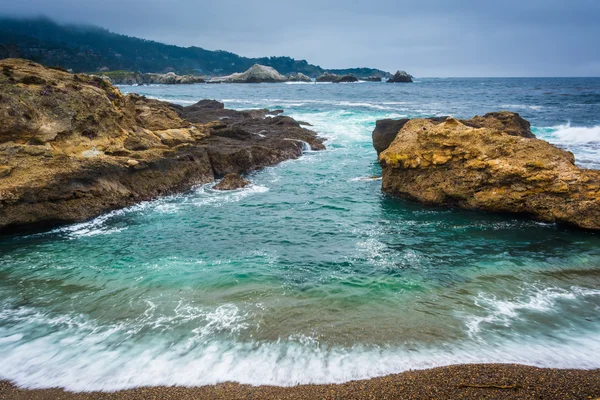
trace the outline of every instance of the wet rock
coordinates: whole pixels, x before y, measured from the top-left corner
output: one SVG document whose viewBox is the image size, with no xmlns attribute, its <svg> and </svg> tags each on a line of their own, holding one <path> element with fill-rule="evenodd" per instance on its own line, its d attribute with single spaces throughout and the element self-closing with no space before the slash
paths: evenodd
<svg viewBox="0 0 600 400">
<path fill-rule="evenodd" d="M 335 74 L 331 74 L 327 72 L 326 72 L 323 74 L 316 78 L 316 82 L 321 82 L 319 83 L 328 82 L 334 82 L 340 78 L 339 76 Z"/>
<path fill-rule="evenodd" d="M 380 82 L 382 81 L 382 77 L 375 76 L 371 76 L 369 77 L 364 78 L 360 79 L 369 82 Z"/>
<path fill-rule="evenodd" d="M 213 189 L 218 190 L 234 190 L 243 188 L 249 185 L 251 183 L 245 179 L 237 173 L 230 173 L 225 176 L 218 184 L 213 187 Z"/>
<path fill-rule="evenodd" d="M 432 205 L 446 205 L 475 210 L 518 214 L 546 222 L 556 222 L 589 229 L 600 229 L 600 171 L 583 169 L 575 166 L 573 154 L 534 137 L 529 130 L 529 126 L 521 121 L 517 114 L 504 112 L 489 114 L 464 121 L 448 118 L 443 122 L 426 119 L 417 119 L 406 121 L 389 147 L 378 156 L 383 171 L 382 188 L 384 192 Z"/>
<path fill-rule="evenodd" d="M 386 82 L 391 83 L 408 83 L 413 82 L 411 75 L 404 71 L 398 71 Z"/>
<path fill-rule="evenodd" d="M 349 83 L 358 82 L 358 78 L 350 74 L 348 75 L 344 75 L 333 81 L 335 83 Z"/>
</svg>

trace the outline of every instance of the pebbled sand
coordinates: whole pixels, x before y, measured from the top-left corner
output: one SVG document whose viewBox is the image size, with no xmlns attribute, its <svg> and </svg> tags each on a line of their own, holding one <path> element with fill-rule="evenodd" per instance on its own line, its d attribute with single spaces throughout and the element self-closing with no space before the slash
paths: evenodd
<svg viewBox="0 0 600 400">
<path fill-rule="evenodd" d="M 343 399 L 592 399 L 600 399 L 600 370 L 579 370 L 545 369 L 519 365 L 501 364 L 470 364 L 436 368 L 419 371 L 412 371 L 368 380 L 354 381 L 342 384 L 314 385 L 303 385 L 292 387 L 254 386 L 226 383 L 210 386 L 186 388 L 182 387 L 145 387 L 111 393 L 96 392 L 82 393 L 72 393 L 57 389 L 33 390 L 20 389 L 6 381 L 0 381 L 0 399 L 38 400 L 43 399 L 59 400 L 64 399 L 124 399 L 128 400 L 147 399 Z"/>
</svg>

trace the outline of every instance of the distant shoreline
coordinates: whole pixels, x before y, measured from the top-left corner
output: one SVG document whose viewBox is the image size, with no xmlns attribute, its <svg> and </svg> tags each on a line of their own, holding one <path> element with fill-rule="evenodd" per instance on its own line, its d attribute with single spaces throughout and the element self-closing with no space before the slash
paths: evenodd
<svg viewBox="0 0 600 400">
<path fill-rule="evenodd" d="M 242 385 L 235 383 L 223 383 L 209 386 L 191 387 L 144 387 L 114 392 L 94 392 L 74 393 L 59 389 L 21 389 L 7 381 L 0 381 L 0 399 L 36 400 L 47 399 L 125 399 L 129 400 L 154 398 L 163 399 L 317 399 L 325 398 L 350 399 L 422 399 L 430 398 L 443 399 L 591 399 L 600 398 L 600 369 L 590 370 L 541 368 L 511 364 L 464 364 L 402 373 L 375 378 L 338 384 L 302 385 L 287 387 Z"/>
</svg>

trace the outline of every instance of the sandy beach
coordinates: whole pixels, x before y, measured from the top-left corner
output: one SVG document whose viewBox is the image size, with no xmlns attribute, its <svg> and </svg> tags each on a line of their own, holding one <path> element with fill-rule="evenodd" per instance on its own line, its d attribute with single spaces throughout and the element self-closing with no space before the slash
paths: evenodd
<svg viewBox="0 0 600 400">
<path fill-rule="evenodd" d="M 17 388 L 9 382 L 4 381 L 0 383 L 0 399 L 30 400 L 117 399 L 129 400 L 146 399 L 359 399 L 596 399 L 600 398 L 600 370 L 583 370 L 545 369 L 520 365 L 500 364 L 471 364 L 436 368 L 427 370 L 407 372 L 368 380 L 354 381 L 341 384 L 319 385 L 301 385 L 292 387 L 252 386 L 229 383 L 199 387 L 144 387 L 110 393 L 99 392 L 73 393 L 58 389 L 29 390 Z"/>
</svg>

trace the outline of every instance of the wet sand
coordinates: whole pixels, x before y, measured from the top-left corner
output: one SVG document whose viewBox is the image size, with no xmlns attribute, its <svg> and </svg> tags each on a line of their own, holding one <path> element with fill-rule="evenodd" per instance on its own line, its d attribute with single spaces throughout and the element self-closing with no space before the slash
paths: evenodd
<svg viewBox="0 0 600 400">
<path fill-rule="evenodd" d="M 406 372 L 373 379 L 349 382 L 342 384 L 312 385 L 301 385 L 292 387 L 252 386 L 229 383 L 198 387 L 145 387 L 109 393 L 100 392 L 74 393 L 58 389 L 29 390 L 17 388 L 9 382 L 4 381 L 0 382 L 0 399 L 38 400 L 43 399 L 69 400 L 76 399 L 124 399 L 128 400 L 147 399 L 360 399 L 600 399 L 600 369 L 590 370 L 542 369 L 528 366 L 504 364 L 469 364 Z"/>
</svg>

